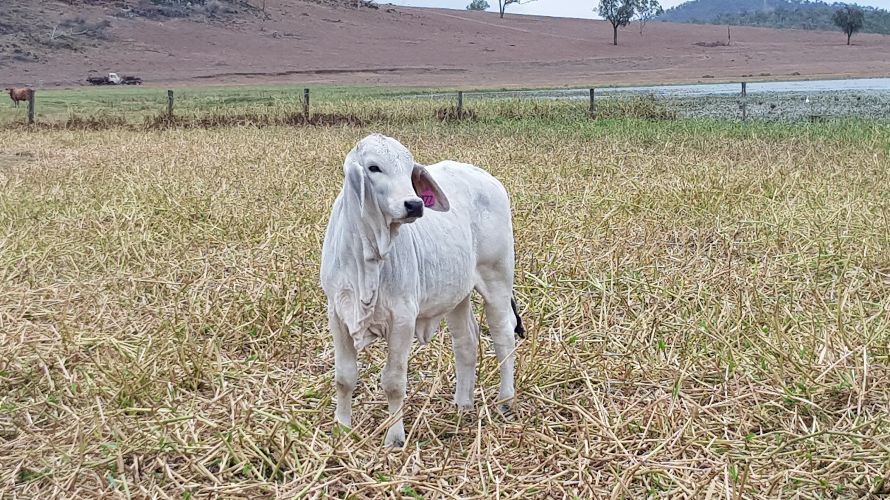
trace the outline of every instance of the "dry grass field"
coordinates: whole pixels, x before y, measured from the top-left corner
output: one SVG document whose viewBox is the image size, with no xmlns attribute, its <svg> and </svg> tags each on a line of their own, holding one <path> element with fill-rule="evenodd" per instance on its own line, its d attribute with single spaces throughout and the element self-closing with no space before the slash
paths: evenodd
<svg viewBox="0 0 890 500">
<path fill-rule="evenodd" d="M 694 498 L 859 497 L 890 492 L 890 126 L 865 122 L 786 125 L 552 118 L 443 123 L 431 119 L 336 127 L 233 127 L 155 130 L 0 130 L 0 497 L 5 498 L 450 498 Z M 382 449 L 387 407 L 377 381 L 385 353 L 378 343 L 362 354 L 353 433 L 332 432 L 333 354 L 318 277 L 321 240 L 329 209 L 340 186 L 342 159 L 357 140 L 375 130 L 397 137 L 424 163 L 449 158 L 480 164 L 501 179 L 512 195 L 517 249 L 517 296 L 529 334 L 518 346 L 516 413 L 506 421 L 491 407 L 498 382 L 496 362 L 483 330 L 475 413 L 459 415 L 451 402 L 455 374 L 447 328 L 428 346 L 416 348 L 410 361 L 405 450 Z"/>
</svg>

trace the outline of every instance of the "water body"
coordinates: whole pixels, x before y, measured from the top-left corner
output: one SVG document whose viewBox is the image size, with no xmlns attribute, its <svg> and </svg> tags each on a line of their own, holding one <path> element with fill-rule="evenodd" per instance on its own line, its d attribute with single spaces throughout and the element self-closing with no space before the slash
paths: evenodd
<svg viewBox="0 0 890 500">
<path fill-rule="evenodd" d="M 620 99 L 653 94 L 667 109 L 675 111 L 680 118 L 740 119 L 743 106 L 747 119 L 775 121 L 790 121 L 837 118 L 864 118 L 884 120 L 890 119 L 890 78 L 864 78 L 860 79 L 842 79 L 747 82 L 747 99 L 741 99 L 741 82 L 727 83 L 645 86 L 595 88 L 599 99 Z M 464 92 L 468 103 L 475 99 L 531 98 L 566 100 L 585 100 L 589 98 L 589 88 L 540 90 Z M 401 97 L 453 99 L 454 93 L 420 94 Z"/>
<path fill-rule="evenodd" d="M 890 93 L 890 78 L 868 78 L 864 79 L 852 79 L 747 82 L 747 90 L 748 94 L 783 93 L 859 92 L 868 93 Z M 598 94 L 644 93 L 664 97 L 687 97 L 740 94 L 740 83 L 698 84 L 620 87 L 605 87 L 596 89 Z M 543 97 L 566 98 L 588 98 L 589 89 L 566 89 L 564 90 L 547 90 L 527 92 L 521 94 Z"/>
<path fill-rule="evenodd" d="M 597 96 L 606 99 L 628 97 L 653 94 L 667 108 L 676 112 L 678 116 L 688 118 L 740 119 L 743 101 L 748 119 L 772 121 L 793 121 L 813 119 L 846 118 L 867 118 L 884 120 L 890 118 L 890 78 L 869 78 L 863 79 L 747 82 L 747 99 L 741 99 L 741 83 L 698 84 L 596 88 Z M 555 99 L 580 100 L 589 98 L 589 89 L 555 89 L 528 92 L 481 94 L 490 97 L 532 97 Z"/>
</svg>

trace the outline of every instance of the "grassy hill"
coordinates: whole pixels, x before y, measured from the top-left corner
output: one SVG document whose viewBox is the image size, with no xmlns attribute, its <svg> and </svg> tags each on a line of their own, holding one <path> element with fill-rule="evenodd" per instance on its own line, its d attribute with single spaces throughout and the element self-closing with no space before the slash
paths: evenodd
<svg viewBox="0 0 890 500">
<path fill-rule="evenodd" d="M 692 0 L 666 11 L 659 19 L 663 21 L 706 24 L 721 24 L 813 30 L 837 30 L 832 21 L 832 14 L 843 5 L 839 3 L 829 4 L 824 2 L 800 0 Z M 862 7 L 865 12 L 865 25 L 862 32 L 890 34 L 890 12 L 872 7 Z"/>
<path fill-rule="evenodd" d="M 43 2 L 35 0 L 22 0 L 4 8 L 4 15 L 0 20 L 0 67 L 11 66 L 25 62 L 43 62 L 50 53 L 76 53 L 107 46 L 114 38 L 112 27 L 116 22 L 126 19 L 143 19 L 149 21 L 162 21 L 175 18 L 198 18 L 208 22 L 228 19 L 234 16 L 257 10 L 242 0 L 194 0 L 187 2 L 176 0 L 68 0 L 57 2 Z"/>
<path fill-rule="evenodd" d="M 617 47 L 612 45 L 611 26 L 603 21 L 516 15 L 501 20 L 496 13 L 400 7 L 382 4 L 378 8 L 337 0 L 208 0 L 201 2 L 146 0 L 15 0 L 0 17 L 0 86 L 66 87 L 84 85 L 89 76 L 114 73 L 140 76 L 148 87 L 289 84 L 312 87 L 322 84 L 377 86 L 383 85 L 461 88 L 543 87 L 695 82 L 701 79 L 735 81 L 748 75 L 777 78 L 815 78 L 890 75 L 890 37 L 868 34 L 857 37 L 857 51 L 848 50 L 840 31 L 822 32 L 739 27 L 732 30 L 733 51 L 711 45 L 726 35 L 726 27 L 704 24 L 655 23 L 643 36 L 622 36 Z"/>
</svg>

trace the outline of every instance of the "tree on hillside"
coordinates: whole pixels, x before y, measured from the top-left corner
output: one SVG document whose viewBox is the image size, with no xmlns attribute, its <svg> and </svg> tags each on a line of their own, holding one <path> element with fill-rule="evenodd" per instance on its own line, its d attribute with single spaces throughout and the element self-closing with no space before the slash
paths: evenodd
<svg viewBox="0 0 890 500">
<path fill-rule="evenodd" d="M 851 36 L 855 33 L 861 30 L 864 24 L 864 11 L 858 7 L 848 5 L 835 12 L 832 18 L 834 24 L 840 28 L 847 36 L 847 45 L 851 45 Z"/>
<path fill-rule="evenodd" d="M 627 26 L 635 15 L 637 6 L 637 0 L 600 0 L 598 10 L 599 15 L 611 23 L 613 30 L 613 44 L 617 46 L 618 28 Z"/>
<path fill-rule="evenodd" d="M 475 11 L 483 11 L 487 10 L 490 6 L 486 0 L 472 0 L 470 4 L 466 6 L 466 10 Z"/>
<path fill-rule="evenodd" d="M 507 6 L 514 3 L 518 4 L 521 2 L 518 0 L 499 0 L 499 8 L 500 18 L 503 18 L 506 10 Z"/>
<path fill-rule="evenodd" d="M 639 23 L 640 35 L 642 36 L 646 24 L 651 20 L 663 14 L 664 10 L 658 1 L 659 0 L 637 0 L 637 15 Z"/>
</svg>

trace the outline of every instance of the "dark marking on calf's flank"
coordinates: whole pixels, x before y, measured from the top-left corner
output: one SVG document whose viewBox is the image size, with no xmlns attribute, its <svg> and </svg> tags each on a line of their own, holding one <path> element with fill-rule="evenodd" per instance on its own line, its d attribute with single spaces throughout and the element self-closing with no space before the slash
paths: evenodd
<svg viewBox="0 0 890 500">
<path fill-rule="evenodd" d="M 490 201 L 488 197 L 483 193 L 478 193 L 476 197 L 476 206 L 480 209 L 488 209 L 490 206 Z"/>
<path fill-rule="evenodd" d="M 514 332 L 518 337 L 524 339 L 526 331 L 523 326 L 521 318 L 518 313 L 517 306 L 515 299 L 511 297 L 511 306 L 515 317 L 517 322 Z"/>
</svg>

